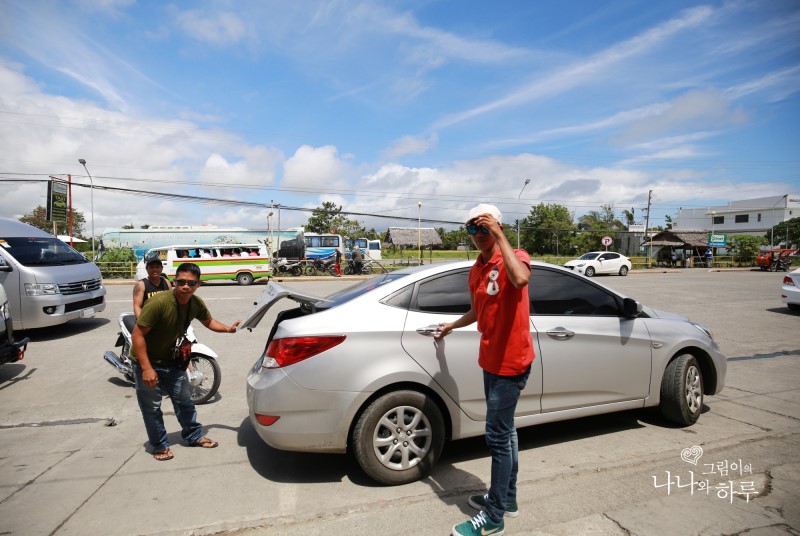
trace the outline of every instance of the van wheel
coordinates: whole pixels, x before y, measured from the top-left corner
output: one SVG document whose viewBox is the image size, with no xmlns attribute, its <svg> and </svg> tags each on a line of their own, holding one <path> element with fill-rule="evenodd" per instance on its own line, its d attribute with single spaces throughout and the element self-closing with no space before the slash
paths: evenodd
<svg viewBox="0 0 800 536">
<path fill-rule="evenodd" d="M 237 275 L 237 281 L 239 285 L 247 286 L 253 284 L 254 279 L 251 273 L 244 272 Z"/>
</svg>

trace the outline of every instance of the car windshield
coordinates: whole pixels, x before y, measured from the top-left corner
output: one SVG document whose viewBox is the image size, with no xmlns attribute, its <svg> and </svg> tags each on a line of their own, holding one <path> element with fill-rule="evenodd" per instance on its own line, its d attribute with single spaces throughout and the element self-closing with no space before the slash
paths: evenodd
<svg viewBox="0 0 800 536">
<path fill-rule="evenodd" d="M 9 238 L 0 238 L 0 246 L 4 248 L 22 265 L 29 266 L 74 264 L 89 262 L 82 255 L 61 241 L 55 238 L 37 237 L 13 237 Z"/>
<path fill-rule="evenodd" d="M 578 259 L 580 260 L 592 260 L 598 257 L 599 253 L 595 252 L 591 252 L 593 253 L 589 253 L 585 254 Z"/>
<path fill-rule="evenodd" d="M 314 305 L 317 310 L 332 308 L 347 302 L 365 293 L 373 290 L 390 282 L 409 275 L 409 271 L 403 270 L 384 274 L 368 279 L 328 296 L 325 301 L 318 302 Z"/>
</svg>

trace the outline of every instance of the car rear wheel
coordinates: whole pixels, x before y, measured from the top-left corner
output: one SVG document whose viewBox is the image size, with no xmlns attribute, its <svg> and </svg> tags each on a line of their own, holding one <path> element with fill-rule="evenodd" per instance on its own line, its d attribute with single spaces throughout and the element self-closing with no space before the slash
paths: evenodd
<svg viewBox="0 0 800 536">
<path fill-rule="evenodd" d="M 695 357 L 690 354 L 683 354 L 672 360 L 667 366 L 662 380 L 660 409 L 665 418 L 684 426 L 694 424 L 698 419 L 703 407 L 703 382 L 702 373 Z"/>
<path fill-rule="evenodd" d="M 584 272 L 587 277 L 591 277 L 594 276 L 595 272 L 595 270 L 594 268 L 590 266 L 591 267 L 587 267 Z"/>
<path fill-rule="evenodd" d="M 629 271 L 627 266 L 623 265 L 620 269 L 619 271 L 619 275 L 621 276 L 625 276 L 628 274 L 628 270 Z"/>
<path fill-rule="evenodd" d="M 369 477 L 380 483 L 388 485 L 398 485 L 416 481 L 429 473 L 440 455 L 443 447 L 445 429 L 442 414 L 435 402 L 423 394 L 415 391 L 404 390 L 385 394 L 370 404 L 360 415 L 354 429 L 351 447 L 360 466 Z"/>
<path fill-rule="evenodd" d="M 237 275 L 237 281 L 239 285 L 247 286 L 252 284 L 254 280 L 253 275 L 246 272 L 244 272 Z"/>
</svg>

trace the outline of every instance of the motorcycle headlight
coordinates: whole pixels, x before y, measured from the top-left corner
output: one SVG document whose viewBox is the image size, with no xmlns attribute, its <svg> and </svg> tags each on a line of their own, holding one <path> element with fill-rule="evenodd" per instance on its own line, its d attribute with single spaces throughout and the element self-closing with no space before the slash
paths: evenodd
<svg viewBox="0 0 800 536">
<path fill-rule="evenodd" d="M 25 283 L 25 289 L 26 295 L 31 296 L 52 295 L 56 294 L 60 294 L 60 292 L 57 284 L 47 283 L 39 284 Z"/>
</svg>

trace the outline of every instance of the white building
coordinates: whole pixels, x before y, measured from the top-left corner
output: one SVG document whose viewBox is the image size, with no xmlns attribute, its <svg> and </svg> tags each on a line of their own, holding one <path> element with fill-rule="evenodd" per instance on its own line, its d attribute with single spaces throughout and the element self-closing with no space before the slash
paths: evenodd
<svg viewBox="0 0 800 536">
<path fill-rule="evenodd" d="M 774 226 L 784 221 L 800 216 L 800 195 L 786 194 L 785 195 L 751 199 L 731 202 L 727 205 L 690 209 L 679 209 L 677 216 L 673 218 L 673 224 L 672 229 L 676 231 L 707 231 L 719 234 L 741 234 L 763 236 Z M 774 237 L 777 243 L 779 237 Z"/>
</svg>

